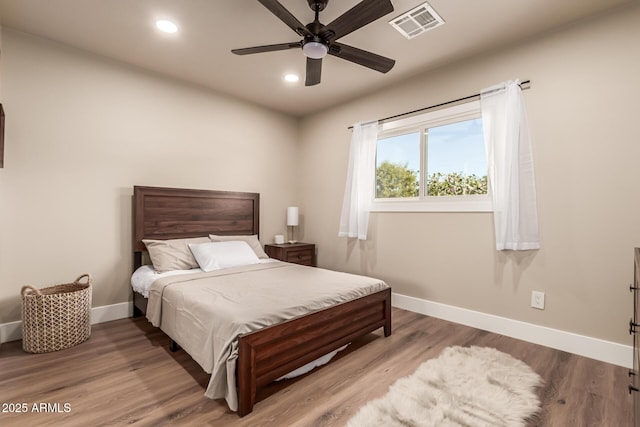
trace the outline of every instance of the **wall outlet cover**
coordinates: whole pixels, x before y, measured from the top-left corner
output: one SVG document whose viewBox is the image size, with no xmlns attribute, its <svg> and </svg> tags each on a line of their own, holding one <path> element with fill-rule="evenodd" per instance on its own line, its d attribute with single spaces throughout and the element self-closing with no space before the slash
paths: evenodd
<svg viewBox="0 0 640 427">
<path fill-rule="evenodd" d="M 545 296 L 544 292 L 536 291 L 532 291 L 531 298 L 531 307 L 543 310 L 545 306 Z"/>
</svg>

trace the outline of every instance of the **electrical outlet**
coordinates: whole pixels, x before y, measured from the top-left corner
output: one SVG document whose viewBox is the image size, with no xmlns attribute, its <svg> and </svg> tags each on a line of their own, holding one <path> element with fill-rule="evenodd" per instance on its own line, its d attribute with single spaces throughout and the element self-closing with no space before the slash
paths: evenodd
<svg viewBox="0 0 640 427">
<path fill-rule="evenodd" d="M 538 309 L 544 310 L 545 302 L 545 296 L 544 292 L 536 291 L 532 291 L 531 298 L 531 307 Z"/>
</svg>

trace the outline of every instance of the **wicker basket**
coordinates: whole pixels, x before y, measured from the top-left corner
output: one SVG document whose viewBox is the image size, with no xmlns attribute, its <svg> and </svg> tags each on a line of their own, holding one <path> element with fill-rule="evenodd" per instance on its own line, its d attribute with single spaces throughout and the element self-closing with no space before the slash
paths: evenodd
<svg viewBox="0 0 640 427">
<path fill-rule="evenodd" d="M 32 353 L 42 353 L 60 350 L 74 346 L 87 340 L 91 332 L 90 314 L 91 310 L 91 284 L 92 280 L 90 274 L 83 274 L 72 283 L 58 285 L 40 289 L 27 285 L 22 287 L 22 316 L 23 350 Z M 79 282 L 86 277 L 86 282 Z"/>
</svg>

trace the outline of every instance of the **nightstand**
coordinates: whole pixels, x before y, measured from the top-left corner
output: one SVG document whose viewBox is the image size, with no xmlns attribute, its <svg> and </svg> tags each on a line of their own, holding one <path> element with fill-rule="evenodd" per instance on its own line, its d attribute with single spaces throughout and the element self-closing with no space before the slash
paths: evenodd
<svg viewBox="0 0 640 427">
<path fill-rule="evenodd" d="M 290 244 L 287 243 L 283 244 L 265 244 L 265 253 L 271 258 L 277 259 L 282 261 L 304 265 L 315 267 L 316 265 L 315 248 L 315 244 L 303 243 L 299 242 Z"/>
</svg>

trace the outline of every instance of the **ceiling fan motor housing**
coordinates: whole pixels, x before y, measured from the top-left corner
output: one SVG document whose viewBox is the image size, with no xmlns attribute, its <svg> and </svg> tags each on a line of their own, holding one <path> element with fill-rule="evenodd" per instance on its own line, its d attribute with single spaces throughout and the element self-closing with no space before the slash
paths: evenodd
<svg viewBox="0 0 640 427">
<path fill-rule="evenodd" d="M 312 0 L 308 0 L 309 7 L 314 11 L 323 11 L 328 3 L 328 0 L 318 1 Z"/>
</svg>

